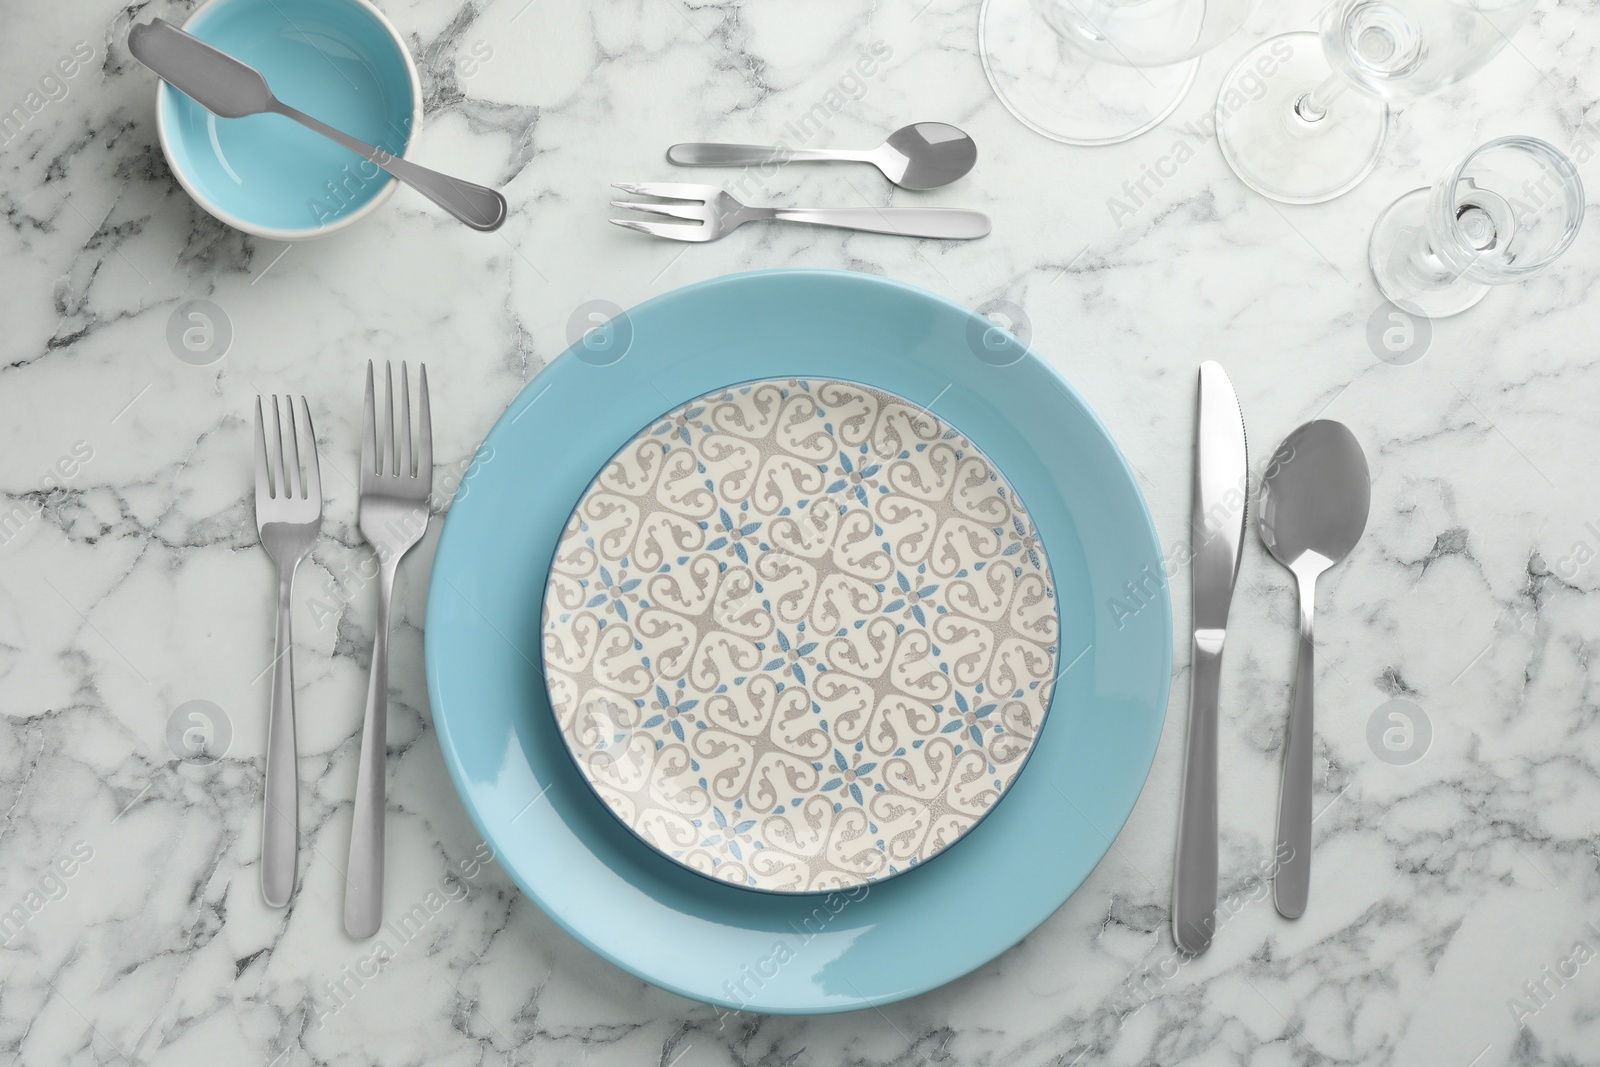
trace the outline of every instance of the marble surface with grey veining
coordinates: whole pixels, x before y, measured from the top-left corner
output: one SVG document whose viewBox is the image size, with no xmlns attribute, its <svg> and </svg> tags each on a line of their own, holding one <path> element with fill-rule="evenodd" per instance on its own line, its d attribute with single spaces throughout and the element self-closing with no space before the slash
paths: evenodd
<svg viewBox="0 0 1600 1067">
<path fill-rule="evenodd" d="M 976 0 L 381 0 L 420 63 L 426 112 L 415 158 L 504 186 L 514 213 L 499 238 L 469 232 L 405 189 L 353 230 L 296 246 L 241 236 L 199 210 L 173 181 L 156 140 L 152 80 L 122 43 L 131 18 L 186 16 L 184 3 L 12 2 L 4 10 L 0 110 L 22 102 L 80 41 L 93 57 L 0 145 L 0 1063 L 26 1064 L 832 1065 L 1315 1064 L 1477 1065 L 1600 1062 L 1600 505 L 1594 467 L 1600 448 L 1600 256 L 1591 227 L 1554 269 L 1435 326 L 1424 357 L 1402 366 L 1375 357 L 1367 327 L 1381 303 L 1364 263 L 1369 226 L 1382 207 L 1490 136 L 1533 132 L 1566 147 L 1600 189 L 1600 11 L 1591 3 L 1544 0 L 1508 49 L 1468 82 L 1399 111 L 1382 161 L 1367 182 L 1333 203 L 1291 209 L 1249 193 L 1225 166 L 1204 125 L 1223 71 L 1256 38 L 1311 24 L 1312 4 L 1270 5 L 1204 63 L 1192 96 L 1156 131 L 1111 149 L 1070 148 L 1032 135 L 993 99 L 978 59 Z M 592 299 L 622 306 L 718 274 L 794 264 L 884 274 L 973 306 L 1000 299 L 1020 308 L 1031 340 L 1095 406 L 1137 470 L 1166 547 L 1186 542 L 1194 372 L 1201 358 L 1222 359 L 1241 393 L 1258 472 L 1274 441 L 1318 414 L 1346 421 L 1367 448 L 1375 484 L 1366 538 L 1320 585 L 1316 856 L 1311 909 L 1290 923 L 1263 896 L 1294 654 L 1292 584 L 1250 537 L 1222 687 L 1222 933 L 1204 958 L 1173 956 L 1168 904 L 1187 683 L 1187 640 L 1177 640 L 1173 703 L 1152 775 L 1116 846 L 1069 902 L 1021 945 L 946 988 L 877 1010 L 814 1019 L 727 1015 L 651 987 L 587 952 L 526 899 L 479 845 L 442 760 L 424 690 L 420 629 L 437 520 L 399 578 L 389 741 L 390 897 L 420 896 L 459 870 L 447 907 L 350 996 L 329 993 L 364 950 L 339 929 L 340 882 L 376 604 L 355 513 L 360 372 L 369 357 L 430 362 L 439 469 L 464 461 L 509 401 L 567 344 L 573 311 Z M 812 144 L 866 146 L 901 123 L 930 117 L 962 125 L 981 145 L 977 171 L 956 186 L 912 198 L 862 168 L 791 168 L 749 190 L 776 203 L 934 203 L 981 207 L 995 218 L 991 238 L 947 245 L 792 226 L 752 226 L 707 247 L 658 243 L 608 225 L 609 182 L 674 178 L 659 153 L 679 139 L 761 141 L 812 111 L 878 41 L 892 54 L 858 90 L 851 82 Z M 308 395 L 322 444 L 327 521 L 297 597 L 303 879 L 292 910 L 267 909 L 257 888 L 273 569 L 257 545 L 250 492 L 250 406 L 261 391 Z M 174 357 L 166 332 L 177 307 L 200 298 L 222 309 L 234 336 L 223 359 L 200 367 Z M 181 759 L 167 727 L 194 700 L 232 737 L 221 760 Z M 1189 618 L 1186 573 L 1171 583 L 1179 627 Z"/>
</svg>

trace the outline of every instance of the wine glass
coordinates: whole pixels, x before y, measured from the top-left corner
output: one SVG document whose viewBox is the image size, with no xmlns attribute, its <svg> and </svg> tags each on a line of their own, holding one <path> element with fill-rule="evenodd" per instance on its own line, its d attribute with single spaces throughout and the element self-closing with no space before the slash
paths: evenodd
<svg viewBox="0 0 1600 1067">
<path fill-rule="evenodd" d="M 1103 145 L 1125 141 L 1154 127 L 1177 107 L 1192 85 L 1201 55 L 1236 31 L 1260 0 L 985 0 L 980 16 L 979 45 L 986 74 L 1000 101 L 1026 126 L 1054 140 L 1077 145 Z"/>
<path fill-rule="evenodd" d="M 1317 203 L 1339 196 L 1363 180 L 1375 165 L 1388 130 L 1389 104 L 1414 99 L 1447 87 L 1475 72 L 1499 52 L 1530 12 L 1535 0 L 1336 0 L 1324 11 L 1320 33 L 1298 32 L 1271 38 L 1243 56 L 1225 79 L 1215 112 L 1219 146 L 1229 165 L 1246 184 L 1269 198 L 1288 203 Z M 1240 91 L 1253 82 L 1260 92 Z"/>
<path fill-rule="evenodd" d="M 1549 143 L 1533 137 L 1514 136 L 1495 139 L 1477 148 L 1442 176 L 1432 189 L 1415 189 L 1396 200 L 1377 219 L 1369 246 L 1369 263 L 1380 290 L 1396 307 L 1431 318 L 1454 315 L 1478 303 L 1492 286 L 1519 281 L 1545 269 L 1574 242 L 1586 209 L 1583 186 L 1573 161 Z"/>
</svg>

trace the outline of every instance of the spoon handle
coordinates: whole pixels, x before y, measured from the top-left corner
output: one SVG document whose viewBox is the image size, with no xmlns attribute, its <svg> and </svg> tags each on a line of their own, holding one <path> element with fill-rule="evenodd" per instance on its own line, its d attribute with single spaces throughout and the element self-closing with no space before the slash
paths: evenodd
<svg viewBox="0 0 1600 1067">
<path fill-rule="evenodd" d="M 1274 882 L 1274 903 L 1280 915 L 1297 919 L 1306 909 L 1309 891 L 1312 835 L 1314 664 L 1313 624 L 1316 572 L 1296 572 L 1299 591 L 1299 640 L 1297 670 L 1287 734 L 1277 825 L 1277 866 Z"/>
<path fill-rule="evenodd" d="M 274 99 L 269 110 L 298 122 L 330 139 L 380 167 L 400 181 L 412 187 L 465 224 L 480 231 L 497 230 L 507 217 L 507 204 L 503 196 L 495 190 L 440 173 L 365 143 L 298 110 Z"/>
<path fill-rule="evenodd" d="M 746 209 L 753 217 L 773 219 L 911 237 L 966 240 L 980 238 L 991 232 L 991 221 L 984 213 L 968 209 L 933 207 L 903 207 L 890 206 L 857 208 L 780 208 Z"/>
<path fill-rule="evenodd" d="M 816 149 L 793 149 L 775 146 L 708 143 L 682 143 L 671 146 L 667 151 L 667 161 L 682 166 L 737 166 L 800 161 L 859 161 L 859 154 L 844 150 Z"/>
</svg>

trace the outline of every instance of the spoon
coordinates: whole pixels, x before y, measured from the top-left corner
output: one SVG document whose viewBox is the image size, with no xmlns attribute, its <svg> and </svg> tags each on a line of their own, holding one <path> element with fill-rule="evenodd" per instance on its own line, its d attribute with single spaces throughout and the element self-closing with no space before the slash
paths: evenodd
<svg viewBox="0 0 1600 1067">
<path fill-rule="evenodd" d="M 668 162 L 684 166 L 735 166 L 802 161 L 854 161 L 874 164 L 893 184 L 908 190 L 926 190 L 944 186 L 966 175 L 976 163 L 976 143 L 959 129 L 944 123 L 925 122 L 908 125 L 891 134 L 884 144 L 870 150 L 810 149 L 731 144 L 689 143 L 672 145 L 667 152 Z"/>
<path fill-rule="evenodd" d="M 277 100 L 260 72 L 157 17 L 151 23 L 132 26 L 128 38 L 129 52 L 171 85 L 220 118 L 238 118 L 261 113 L 275 113 L 291 119 L 323 135 L 378 166 L 422 194 L 467 225 L 482 232 L 498 229 L 508 214 L 505 198 L 494 190 L 447 176 L 365 143 Z"/>
<path fill-rule="evenodd" d="M 1315 420 L 1296 429 L 1281 443 L 1263 480 L 1259 511 L 1260 535 L 1270 554 L 1293 573 L 1298 583 L 1300 640 L 1291 714 L 1288 727 L 1278 815 L 1274 899 L 1277 910 L 1287 918 L 1297 918 L 1304 912 L 1309 892 L 1313 777 L 1313 625 L 1315 584 L 1319 574 L 1341 561 L 1360 540 L 1370 510 L 1370 475 L 1362 448 L 1346 426 L 1331 420 Z"/>
</svg>

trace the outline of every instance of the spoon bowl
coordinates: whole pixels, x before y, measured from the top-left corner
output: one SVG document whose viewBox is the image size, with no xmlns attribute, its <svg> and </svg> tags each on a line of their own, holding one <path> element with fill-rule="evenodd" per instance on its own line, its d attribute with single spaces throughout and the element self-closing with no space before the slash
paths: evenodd
<svg viewBox="0 0 1600 1067">
<path fill-rule="evenodd" d="M 1291 571 L 1316 564 L 1317 573 L 1345 558 L 1363 534 L 1370 506 L 1370 477 L 1363 450 L 1345 425 L 1328 419 L 1305 423 L 1286 438 L 1277 451 L 1262 484 L 1259 511 L 1260 536 L 1271 555 Z"/>
<path fill-rule="evenodd" d="M 1364 531 L 1370 507 L 1370 476 L 1364 453 L 1349 429 L 1336 421 L 1316 420 L 1300 426 L 1280 445 L 1263 480 L 1259 511 L 1260 535 L 1269 552 L 1296 576 L 1299 598 L 1299 644 L 1293 701 L 1286 739 L 1278 815 L 1274 901 L 1278 911 L 1289 919 L 1303 915 L 1309 895 L 1313 785 L 1314 649 L 1313 626 L 1316 577 L 1348 556 Z"/>
<path fill-rule="evenodd" d="M 890 135 L 884 144 L 874 151 L 873 161 L 891 182 L 904 189 L 918 191 L 933 189 L 952 183 L 970 172 L 976 162 L 977 148 L 974 140 L 956 127 L 941 122 L 922 122 L 903 127 Z"/>
</svg>

